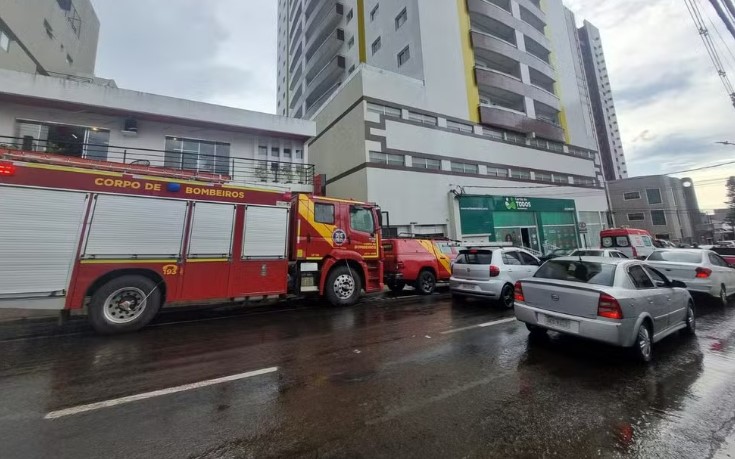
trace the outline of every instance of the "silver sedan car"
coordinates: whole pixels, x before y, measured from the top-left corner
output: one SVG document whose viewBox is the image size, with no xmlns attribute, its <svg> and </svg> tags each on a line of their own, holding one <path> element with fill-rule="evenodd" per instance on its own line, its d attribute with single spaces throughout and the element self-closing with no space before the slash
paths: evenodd
<svg viewBox="0 0 735 459">
<path fill-rule="evenodd" d="M 657 270 L 637 260 L 595 257 L 566 257 L 548 261 L 530 278 L 519 281 L 515 288 L 515 314 L 517 319 L 525 323 L 532 334 L 542 334 L 550 330 L 630 348 L 635 357 L 646 362 L 651 360 L 654 343 L 679 330 L 691 334 L 695 333 L 694 303 L 683 282 L 669 280 Z"/>
</svg>

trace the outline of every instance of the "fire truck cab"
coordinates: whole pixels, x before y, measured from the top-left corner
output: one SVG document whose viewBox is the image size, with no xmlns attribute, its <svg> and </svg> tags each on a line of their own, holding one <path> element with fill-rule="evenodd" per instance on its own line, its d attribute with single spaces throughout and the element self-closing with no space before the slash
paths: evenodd
<svg viewBox="0 0 735 459">
<path fill-rule="evenodd" d="M 127 164 L 93 164 L 47 154 L 41 156 L 0 149 L 0 307 L 46 309 L 64 311 L 85 309 L 92 326 L 100 333 L 113 333 L 137 330 L 150 322 L 163 305 L 215 303 L 310 293 L 321 295 L 334 305 L 352 305 L 360 299 L 361 291 L 374 292 L 383 290 L 378 206 L 366 203 L 286 193 L 269 189 L 234 186 L 223 183 L 168 176 L 163 172 Z"/>
</svg>

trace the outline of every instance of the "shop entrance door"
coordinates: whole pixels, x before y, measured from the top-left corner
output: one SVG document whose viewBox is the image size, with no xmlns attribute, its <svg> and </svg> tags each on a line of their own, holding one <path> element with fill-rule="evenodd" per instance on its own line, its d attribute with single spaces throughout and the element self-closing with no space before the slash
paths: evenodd
<svg viewBox="0 0 735 459">
<path fill-rule="evenodd" d="M 538 235 L 538 229 L 534 227 L 528 227 L 526 228 L 521 228 L 522 244 L 523 247 L 532 249 L 533 251 L 540 252 L 540 247 Z"/>
</svg>

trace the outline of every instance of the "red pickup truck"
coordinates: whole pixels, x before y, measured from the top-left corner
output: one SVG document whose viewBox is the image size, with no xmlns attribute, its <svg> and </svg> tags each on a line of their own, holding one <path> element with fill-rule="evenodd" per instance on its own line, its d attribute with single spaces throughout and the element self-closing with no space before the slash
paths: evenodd
<svg viewBox="0 0 735 459">
<path fill-rule="evenodd" d="M 735 248 L 729 247 L 713 247 L 712 251 L 716 252 L 732 266 L 735 267 Z"/>
<path fill-rule="evenodd" d="M 460 249 L 459 244 L 444 240 L 438 240 L 406 238 L 383 239 L 385 284 L 394 292 L 401 291 L 407 285 L 413 286 L 421 295 L 428 295 L 434 292 L 437 282 L 447 282 L 451 276 L 451 263 L 456 257 Z"/>
</svg>

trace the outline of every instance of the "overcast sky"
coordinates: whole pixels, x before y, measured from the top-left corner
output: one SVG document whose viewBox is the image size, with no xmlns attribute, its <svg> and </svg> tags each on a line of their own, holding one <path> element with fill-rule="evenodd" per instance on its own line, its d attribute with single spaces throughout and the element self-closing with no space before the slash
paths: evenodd
<svg viewBox="0 0 735 459">
<path fill-rule="evenodd" d="M 722 140 L 735 141 L 735 109 L 731 104 L 682 1 L 662 0 L 564 0 L 580 21 L 586 19 L 600 28 L 630 174 L 637 175 L 667 173 L 735 159 L 735 146 L 723 146 L 713 143 Z M 92 0 L 101 23 L 97 75 L 115 79 L 120 87 L 274 113 L 276 88 L 276 0 L 165 0 Z M 686 175 L 695 178 L 701 209 L 723 208 L 726 176 L 735 174 L 735 167 L 723 167 Z M 725 42 L 735 51 L 735 40 L 715 21 L 722 38 L 713 30 L 713 38 L 721 45 Z M 735 84 L 735 55 L 722 52 L 732 79 Z M 705 12 L 714 20 L 715 15 L 707 5 Z"/>
</svg>

